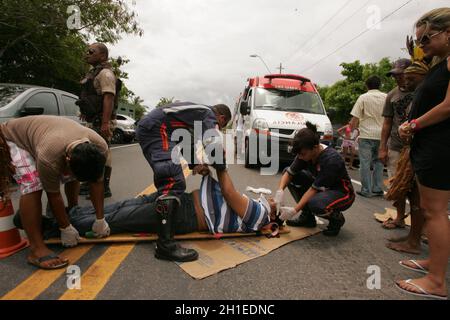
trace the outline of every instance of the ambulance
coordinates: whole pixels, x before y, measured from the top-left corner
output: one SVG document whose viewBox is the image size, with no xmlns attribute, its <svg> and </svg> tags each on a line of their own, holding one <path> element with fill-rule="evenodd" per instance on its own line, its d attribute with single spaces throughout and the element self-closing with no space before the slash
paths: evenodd
<svg viewBox="0 0 450 320">
<path fill-rule="evenodd" d="M 309 79 L 299 75 L 289 74 L 272 74 L 259 77 L 249 78 L 247 84 L 236 104 L 232 126 L 236 149 L 236 153 L 245 157 L 245 167 L 251 167 L 258 166 L 259 160 L 254 163 L 250 161 L 250 152 L 257 150 L 258 157 L 267 151 L 254 146 L 256 140 L 250 138 L 260 135 L 266 136 L 269 142 L 276 140 L 279 158 L 280 162 L 292 161 L 295 156 L 290 153 L 290 143 L 298 130 L 304 128 L 307 121 L 317 125 L 322 144 L 332 145 L 333 137 L 333 128 L 316 87 Z"/>
</svg>

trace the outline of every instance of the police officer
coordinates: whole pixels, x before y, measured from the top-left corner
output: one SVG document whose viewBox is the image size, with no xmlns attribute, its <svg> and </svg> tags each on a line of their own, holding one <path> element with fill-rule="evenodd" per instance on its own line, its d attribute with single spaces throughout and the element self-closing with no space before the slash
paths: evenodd
<svg viewBox="0 0 450 320">
<path fill-rule="evenodd" d="M 108 49 L 103 43 L 94 43 L 89 46 L 85 56 L 85 61 L 93 66 L 81 83 L 82 88 L 80 98 L 77 103 L 80 107 L 81 118 L 87 122 L 87 126 L 94 130 L 102 136 L 109 145 L 111 140 L 116 112 L 121 83 L 115 76 L 111 66 L 108 62 Z M 111 163 L 111 153 L 109 148 L 104 175 L 104 194 L 105 198 L 112 196 L 110 188 L 110 180 L 112 168 Z M 80 190 L 80 195 L 89 195 L 89 186 L 86 184 L 82 184 Z"/>
<path fill-rule="evenodd" d="M 211 107 L 188 102 L 178 102 L 155 109 L 139 122 L 137 130 L 137 136 L 144 155 L 153 170 L 155 186 L 159 195 L 157 209 L 159 214 L 158 237 L 156 247 L 155 258 L 183 262 L 197 260 L 198 254 L 195 250 L 182 248 L 175 242 L 173 238 L 176 213 L 180 204 L 180 198 L 186 188 L 185 180 L 182 168 L 179 162 L 179 154 L 174 148 L 180 143 L 171 137 L 177 129 L 185 130 L 191 140 L 190 151 L 195 158 L 195 152 L 192 147 L 197 143 L 196 139 L 202 139 L 208 129 L 211 137 L 202 142 L 207 149 L 218 151 L 223 157 L 223 149 L 218 129 L 224 128 L 231 119 L 231 113 L 227 105 L 218 105 Z M 217 154 L 216 162 L 211 158 L 210 164 L 217 170 L 224 170 L 226 167 L 224 158 Z M 204 166 L 193 163 L 192 158 L 188 157 L 189 167 L 196 172 L 200 172 Z M 196 135 L 195 130 L 196 126 L 203 131 Z"/>
</svg>

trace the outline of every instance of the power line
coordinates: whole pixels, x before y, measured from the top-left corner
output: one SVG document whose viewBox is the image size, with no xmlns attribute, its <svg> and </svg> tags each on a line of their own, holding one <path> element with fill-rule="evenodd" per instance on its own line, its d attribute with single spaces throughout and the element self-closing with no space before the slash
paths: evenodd
<svg viewBox="0 0 450 320">
<path fill-rule="evenodd" d="M 371 28 L 368 28 L 362 32 L 332 52 L 326 56 L 322 58 L 315 63 L 304 70 L 303 73 L 304 73 L 311 69 L 323 61 L 351 43 L 352 42 L 371 30 Z M 372 28 L 384 21 L 401 9 L 410 3 L 415 0 L 409 0 L 398 8 L 387 15 L 375 24 L 372 27 Z"/>
<path fill-rule="evenodd" d="M 326 37 L 323 38 L 310 48 L 308 52 L 304 53 L 300 56 L 297 58 L 299 59 L 308 54 L 315 48 L 320 44 L 322 44 L 322 40 L 323 41 L 327 39 L 333 34 L 337 31 L 346 23 L 351 19 L 372 0 L 368 0 L 352 14 L 348 17 L 343 20 L 343 22 L 336 27 L 335 27 L 333 31 L 329 33 Z"/>
<path fill-rule="evenodd" d="M 306 44 L 314 38 L 321 31 L 348 5 L 352 0 L 349 0 L 337 10 L 317 31 L 313 33 L 308 37 L 306 41 L 301 44 L 288 59 L 289 60 L 291 60 L 293 56 L 295 56 L 298 51 Z"/>
</svg>

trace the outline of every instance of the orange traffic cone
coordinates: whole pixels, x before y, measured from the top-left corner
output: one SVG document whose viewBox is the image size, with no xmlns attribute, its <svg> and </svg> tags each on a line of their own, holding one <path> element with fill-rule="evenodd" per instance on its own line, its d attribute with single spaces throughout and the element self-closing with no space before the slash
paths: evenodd
<svg viewBox="0 0 450 320">
<path fill-rule="evenodd" d="M 28 246 L 28 241 L 22 238 L 21 237 L 18 229 L 14 226 L 13 221 L 14 210 L 11 201 L 0 198 L 0 258 L 4 258 L 9 256 L 19 251 Z"/>
</svg>

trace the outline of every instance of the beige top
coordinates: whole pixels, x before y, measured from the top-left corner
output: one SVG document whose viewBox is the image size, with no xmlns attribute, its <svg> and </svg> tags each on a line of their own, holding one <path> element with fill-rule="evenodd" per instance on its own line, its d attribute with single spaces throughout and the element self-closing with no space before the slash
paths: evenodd
<svg viewBox="0 0 450 320">
<path fill-rule="evenodd" d="M 381 140 L 381 132 L 384 119 L 382 114 L 387 95 L 379 90 L 369 90 L 368 92 L 360 96 L 356 102 L 351 112 L 351 115 L 359 119 L 360 138 L 365 139 Z"/>
<path fill-rule="evenodd" d="M 14 119 L 0 125 L 0 127 L 6 139 L 16 144 L 21 148 L 27 151 L 32 155 L 36 162 L 36 167 L 40 177 L 44 190 L 48 192 L 60 192 L 60 179 L 61 175 L 70 173 L 66 160 L 66 153 L 69 146 L 78 140 L 87 139 L 98 147 L 103 154 L 107 156 L 108 147 L 103 138 L 94 131 L 83 126 L 72 120 L 66 118 L 55 116 L 29 116 L 21 118 Z"/>
<path fill-rule="evenodd" d="M 116 78 L 112 70 L 104 68 L 95 78 L 94 81 L 94 87 L 96 90 L 98 95 L 102 95 L 106 93 L 111 93 L 115 96 L 116 84 Z"/>
</svg>

